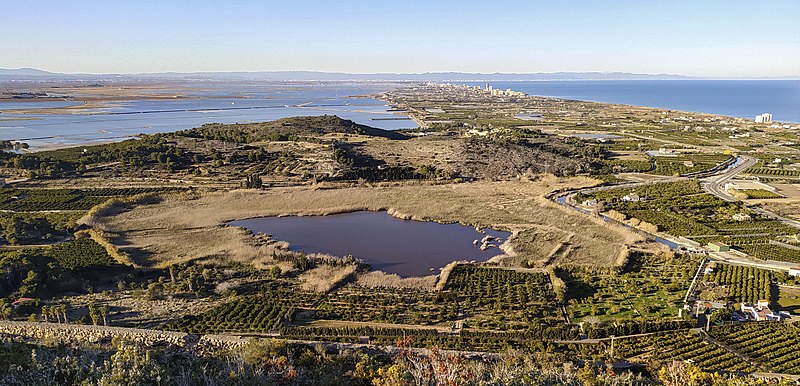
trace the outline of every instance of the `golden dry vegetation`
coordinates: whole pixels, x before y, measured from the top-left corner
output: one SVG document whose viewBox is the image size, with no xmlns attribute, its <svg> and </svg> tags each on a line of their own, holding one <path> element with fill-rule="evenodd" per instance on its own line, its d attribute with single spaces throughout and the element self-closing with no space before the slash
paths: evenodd
<svg viewBox="0 0 800 386">
<path fill-rule="evenodd" d="M 758 202 L 760 207 L 768 211 L 789 219 L 800 220 L 800 201 L 781 199 L 775 199 L 771 200 L 748 200 L 751 201 Z"/>
<path fill-rule="evenodd" d="M 275 188 L 264 190 L 239 190 L 168 196 L 158 203 L 138 205 L 110 216 L 99 215 L 85 221 L 112 236 L 113 242 L 140 264 L 160 267 L 196 259 L 216 259 L 251 263 L 256 266 L 272 265 L 271 254 L 277 246 L 263 237 L 254 236 L 243 229 L 225 225 L 227 221 L 265 216 L 304 215 L 321 215 L 363 210 L 386 210 L 394 216 L 406 219 L 452 222 L 512 231 L 515 235 L 504 248 L 510 256 L 500 259 L 501 264 L 515 266 L 527 261 L 540 265 L 614 266 L 627 245 L 641 241 L 641 237 L 621 227 L 610 225 L 599 219 L 583 215 L 549 201 L 543 196 L 552 190 L 595 185 L 595 180 L 583 177 L 565 178 L 544 176 L 532 181 L 479 182 L 437 185 L 425 184 L 408 184 L 393 186 L 364 186 L 329 189 L 316 189 L 305 187 Z"/>
</svg>

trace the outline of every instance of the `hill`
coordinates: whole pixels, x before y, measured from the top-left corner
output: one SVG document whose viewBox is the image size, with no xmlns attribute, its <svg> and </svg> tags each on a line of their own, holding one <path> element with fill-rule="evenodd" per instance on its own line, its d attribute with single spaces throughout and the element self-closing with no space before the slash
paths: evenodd
<svg viewBox="0 0 800 386">
<path fill-rule="evenodd" d="M 398 140 L 409 139 L 404 135 L 396 132 L 375 128 L 344 119 L 334 115 L 294 117 L 267 122 L 242 124 L 221 124 L 217 123 L 207 124 L 191 129 L 178 132 L 177 135 L 209 139 L 214 139 L 245 143 L 264 141 L 286 140 L 299 137 L 329 134 L 333 133 L 356 134 Z"/>
<path fill-rule="evenodd" d="M 0 76 L 39 76 L 58 75 L 58 74 L 50 72 L 32 68 L 5 69 L 0 68 Z"/>
</svg>

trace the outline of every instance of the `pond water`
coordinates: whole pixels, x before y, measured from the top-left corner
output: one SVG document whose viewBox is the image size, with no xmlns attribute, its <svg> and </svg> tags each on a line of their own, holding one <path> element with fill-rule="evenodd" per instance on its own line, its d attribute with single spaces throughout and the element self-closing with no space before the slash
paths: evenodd
<svg viewBox="0 0 800 386">
<path fill-rule="evenodd" d="M 396 274 L 405 277 L 430 275 L 454 260 L 469 260 L 484 261 L 503 252 L 496 247 L 503 242 L 512 234 L 487 228 L 480 234 L 475 228 L 458 224 L 446 224 L 398 219 L 385 212 L 356 212 L 324 216 L 264 217 L 230 222 L 229 225 L 243 227 L 255 233 L 271 234 L 274 239 L 289 242 L 291 250 L 309 253 L 322 253 L 338 256 L 352 255 L 371 265 L 373 269 Z M 480 250 L 480 240 L 488 235 L 498 239 L 489 243 L 496 246 Z M 472 244 L 474 240 L 479 240 L 477 245 Z"/>
</svg>

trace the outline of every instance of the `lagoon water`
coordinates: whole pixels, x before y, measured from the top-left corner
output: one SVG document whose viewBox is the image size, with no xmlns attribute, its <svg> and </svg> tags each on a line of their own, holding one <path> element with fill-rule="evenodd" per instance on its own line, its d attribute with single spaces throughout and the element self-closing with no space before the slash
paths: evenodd
<svg viewBox="0 0 800 386">
<path fill-rule="evenodd" d="M 505 89 L 509 88 L 532 95 L 601 102 L 642 106 L 725 115 L 753 119 L 756 115 L 766 112 L 772 113 L 774 120 L 785 122 L 800 122 L 800 80 L 636 80 L 610 81 L 552 81 L 488 82 L 495 88 Z M 484 83 L 468 83 L 483 87 Z"/>
<path fill-rule="evenodd" d="M 408 117 L 391 112 L 385 102 L 374 99 L 353 97 L 387 90 L 397 86 L 382 84 L 307 84 L 297 83 L 233 84 L 207 84 L 163 90 L 163 94 L 168 96 L 182 94 L 185 98 L 165 99 L 146 99 L 106 102 L 97 108 L 80 109 L 78 113 L 50 114 L 19 114 L 14 111 L 36 107 L 49 108 L 72 106 L 73 102 L 0 102 L 0 139 L 25 141 L 33 147 L 52 145 L 78 145 L 107 140 L 121 140 L 142 133 L 149 134 L 187 129 L 207 123 L 240 123 L 259 122 L 294 116 L 323 115 L 335 115 L 366 125 L 390 130 L 418 127 L 412 119 L 383 119 Z"/>
<path fill-rule="evenodd" d="M 80 145 L 93 142 L 125 139 L 141 133 L 154 133 L 181 130 L 212 122 L 227 123 L 241 123 L 267 121 L 292 116 L 334 114 L 358 123 L 390 130 L 418 127 L 415 122 L 404 115 L 391 112 L 385 102 L 373 99 L 351 97 L 390 90 L 400 85 L 383 83 L 224 83 L 185 85 L 164 88 L 161 92 L 164 96 L 183 95 L 184 99 L 145 99 L 103 103 L 98 108 L 80 109 L 78 113 L 50 114 L 21 114 L 14 112 L 23 109 L 68 107 L 80 102 L 0 102 L 0 140 L 19 140 L 30 143 L 34 148 L 49 145 Z M 748 81 L 710 80 L 635 80 L 631 81 L 556 81 L 490 82 L 496 88 L 509 88 L 534 95 L 625 104 L 753 118 L 757 114 L 770 111 L 776 121 L 800 122 L 800 80 Z"/>
<path fill-rule="evenodd" d="M 474 228 L 458 224 L 441 224 L 433 222 L 402 220 L 391 216 L 385 212 L 356 212 L 324 216 L 265 217 L 230 222 L 229 225 L 244 227 L 252 232 L 270 234 L 274 239 L 289 242 L 291 250 L 309 253 L 322 253 L 337 256 L 351 255 L 371 265 L 373 269 L 396 274 L 404 277 L 430 275 L 454 260 L 471 260 L 484 261 L 503 253 L 496 246 L 481 252 L 479 246 L 473 245 L 473 241 L 489 235 L 501 239 L 492 243 L 498 245 L 509 237 L 511 233 L 487 229 L 484 234 L 477 232 Z"/>
</svg>

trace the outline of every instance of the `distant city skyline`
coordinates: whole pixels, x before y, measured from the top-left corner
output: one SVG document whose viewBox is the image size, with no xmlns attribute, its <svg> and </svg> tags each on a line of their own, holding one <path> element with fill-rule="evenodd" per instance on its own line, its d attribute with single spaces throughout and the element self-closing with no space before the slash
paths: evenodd
<svg viewBox="0 0 800 386">
<path fill-rule="evenodd" d="M 618 72 L 649 74 L 672 74 L 706 78 L 800 78 L 800 1 L 729 1 L 636 3 L 621 1 L 593 2 L 552 2 L 526 1 L 465 2 L 451 1 L 425 2 L 415 0 L 398 3 L 366 1 L 345 1 L 333 3 L 319 1 L 275 2 L 236 0 L 224 3 L 148 0 L 124 3 L 96 1 L 64 2 L 51 0 L 5 1 L 0 26 L 2 49 L 0 68 L 33 68 L 62 73 L 139 73 L 166 72 L 311 71 L 357 73 L 405 73 L 450 72 L 483 73 Z"/>
</svg>

